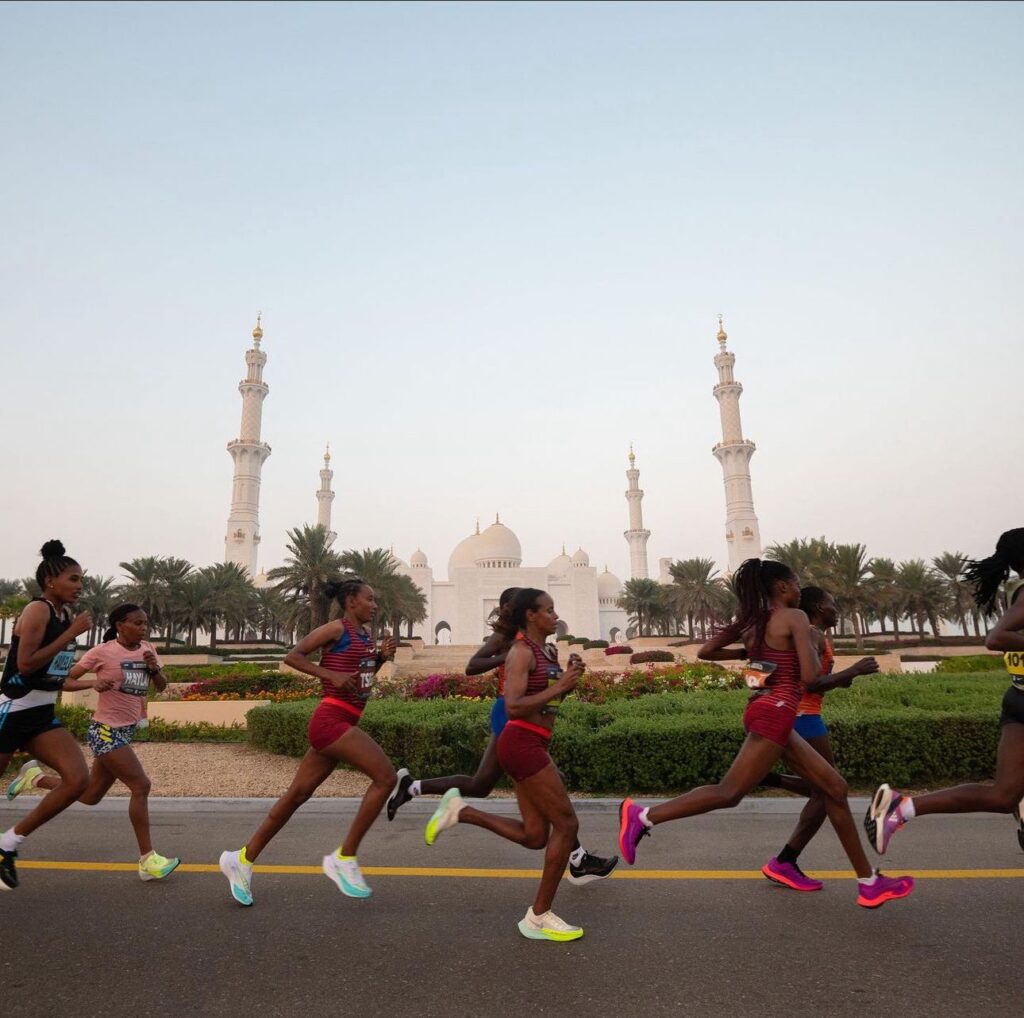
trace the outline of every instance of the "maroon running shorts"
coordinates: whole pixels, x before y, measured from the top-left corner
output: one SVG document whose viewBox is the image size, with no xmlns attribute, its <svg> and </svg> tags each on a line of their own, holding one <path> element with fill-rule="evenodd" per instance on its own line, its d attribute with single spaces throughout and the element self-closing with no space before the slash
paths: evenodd
<svg viewBox="0 0 1024 1018">
<path fill-rule="evenodd" d="M 796 719 L 796 708 L 775 695 L 768 692 L 751 697 L 743 715 L 744 728 L 747 732 L 761 736 L 781 746 L 786 747 Z"/>
<path fill-rule="evenodd" d="M 547 748 L 552 734 L 548 729 L 531 723 L 514 720 L 507 723 L 498 739 L 497 748 L 497 758 L 502 769 L 515 781 L 522 781 L 537 774 L 552 762 Z"/>
<path fill-rule="evenodd" d="M 352 708 L 340 701 L 325 697 L 317 707 L 310 719 L 307 732 L 310 744 L 315 751 L 320 752 L 343 736 L 349 729 L 358 725 L 360 715 Z"/>
</svg>

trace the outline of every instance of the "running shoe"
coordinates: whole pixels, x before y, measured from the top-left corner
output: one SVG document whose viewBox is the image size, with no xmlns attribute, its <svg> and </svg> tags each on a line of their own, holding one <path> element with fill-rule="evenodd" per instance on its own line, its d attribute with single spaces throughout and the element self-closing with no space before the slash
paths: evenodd
<svg viewBox="0 0 1024 1018">
<path fill-rule="evenodd" d="M 407 791 L 413 782 L 410 772 L 405 767 L 397 771 L 397 779 L 394 788 L 387 801 L 386 809 L 388 822 L 393 821 L 398 809 L 414 797 Z"/>
<path fill-rule="evenodd" d="M 904 797 L 887 784 L 881 784 L 875 793 L 866 815 L 864 824 L 870 843 L 880 855 L 885 853 L 892 837 L 906 822 L 899 807 Z"/>
<path fill-rule="evenodd" d="M 887 901 L 901 899 L 910 895 L 914 887 L 914 878 L 910 876 L 889 877 L 884 875 L 879 871 L 875 871 L 876 880 L 870 885 L 858 884 L 859 893 L 856 904 L 866 908 L 878 908 Z"/>
<path fill-rule="evenodd" d="M 640 817 L 643 807 L 637 804 L 630 798 L 626 798 L 621 803 L 619 809 L 620 822 L 619 845 L 623 857 L 629 865 L 635 864 L 636 849 L 642 837 L 649 836 L 650 831 L 648 826 L 641 821 Z"/>
<path fill-rule="evenodd" d="M 17 850 L 7 851 L 0 849 L 0 890 L 8 890 L 17 888 L 19 883 L 16 867 Z"/>
<path fill-rule="evenodd" d="M 614 856 L 609 859 L 598 857 L 586 852 L 579 866 L 570 862 L 568 867 L 569 873 L 568 879 L 571 884 L 584 885 L 590 882 L 608 877 L 619 863 L 619 856 Z"/>
<path fill-rule="evenodd" d="M 34 787 L 36 780 L 44 773 L 37 760 L 29 759 L 20 769 L 8 787 L 6 793 L 8 800 L 13 800 L 24 791 Z"/>
<path fill-rule="evenodd" d="M 820 891 L 823 887 L 823 883 L 806 875 L 796 863 L 781 862 L 774 857 L 760 869 L 762 874 L 771 881 L 798 891 L 807 892 Z"/>
<path fill-rule="evenodd" d="M 222 872 L 229 880 L 232 896 L 240 905 L 249 906 L 253 905 L 253 897 L 251 891 L 251 881 L 254 867 L 242 863 L 240 857 L 240 851 L 225 851 L 220 856 L 219 865 Z"/>
<path fill-rule="evenodd" d="M 144 881 L 161 880 L 170 875 L 180 864 L 180 859 L 176 857 L 168 859 L 158 854 L 154 851 L 139 862 L 139 878 Z"/>
<path fill-rule="evenodd" d="M 367 898 L 371 896 L 372 892 L 371 888 L 366 884 L 355 858 L 339 859 L 337 853 L 333 852 L 323 858 L 322 867 L 324 874 L 335 883 L 346 896 L 357 898 Z"/>
<path fill-rule="evenodd" d="M 558 917 L 550 910 L 540 916 L 536 916 L 531 906 L 518 925 L 519 930 L 524 937 L 534 940 L 547 940 L 557 942 L 566 942 L 576 940 L 582 937 L 584 932 L 582 928 L 567 923 Z"/>
<path fill-rule="evenodd" d="M 457 788 L 453 788 L 444 793 L 437 808 L 427 823 L 425 830 L 425 839 L 428 846 L 433 845 L 441 831 L 455 825 L 458 821 L 458 816 L 465 804 Z"/>
<path fill-rule="evenodd" d="M 1021 849 L 1024 850 L 1024 798 L 1013 811 L 1013 815 L 1018 827 L 1017 836 Z"/>
</svg>

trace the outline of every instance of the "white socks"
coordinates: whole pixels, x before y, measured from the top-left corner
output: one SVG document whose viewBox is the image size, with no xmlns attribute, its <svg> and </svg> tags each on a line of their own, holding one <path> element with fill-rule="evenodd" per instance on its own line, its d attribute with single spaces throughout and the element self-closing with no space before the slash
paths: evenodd
<svg viewBox="0 0 1024 1018">
<path fill-rule="evenodd" d="M 903 797 L 899 805 L 901 815 L 905 822 L 913 818 L 917 815 L 912 798 L 908 797 Z"/>
<path fill-rule="evenodd" d="M 421 782 L 418 778 L 411 783 L 408 789 L 410 795 L 414 797 L 421 795 Z"/>
<path fill-rule="evenodd" d="M 25 836 L 20 836 L 15 833 L 13 827 L 0 836 L 0 850 L 7 851 L 17 851 Z"/>
<path fill-rule="evenodd" d="M 857 878 L 858 885 L 871 886 L 877 879 L 878 875 L 877 871 L 873 871 L 871 876 L 867 878 Z"/>
<path fill-rule="evenodd" d="M 582 862 L 586 854 L 585 850 L 581 845 L 570 854 L 569 860 L 571 864 L 579 866 Z"/>
<path fill-rule="evenodd" d="M 649 807 L 644 807 L 639 814 L 639 819 L 646 829 L 652 829 L 654 825 L 648 818 Z"/>
</svg>

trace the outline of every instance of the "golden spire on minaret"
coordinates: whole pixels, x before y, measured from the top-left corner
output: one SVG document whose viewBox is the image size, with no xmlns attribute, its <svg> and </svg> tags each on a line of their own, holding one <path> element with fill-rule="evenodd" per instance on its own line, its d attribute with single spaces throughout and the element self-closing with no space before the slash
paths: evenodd
<svg viewBox="0 0 1024 1018">
<path fill-rule="evenodd" d="M 256 325 L 252 332 L 252 336 L 256 345 L 258 345 L 263 336 L 263 331 L 261 325 L 261 312 L 258 312 Z"/>
<path fill-rule="evenodd" d="M 329 464 L 331 459 L 329 442 L 327 442 L 324 457 L 325 464 Z"/>
<path fill-rule="evenodd" d="M 719 327 L 717 335 L 718 341 L 723 348 L 724 349 L 727 338 L 727 334 L 724 329 L 723 324 L 723 315 L 719 313 L 718 317 Z"/>
<path fill-rule="evenodd" d="M 635 455 L 632 442 L 630 443 L 629 460 L 631 468 L 635 466 Z"/>
</svg>

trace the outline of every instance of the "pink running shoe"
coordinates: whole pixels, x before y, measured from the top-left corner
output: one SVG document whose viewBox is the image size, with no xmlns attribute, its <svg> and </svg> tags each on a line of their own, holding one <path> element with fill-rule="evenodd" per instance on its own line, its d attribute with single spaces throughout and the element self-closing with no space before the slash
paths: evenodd
<svg viewBox="0 0 1024 1018">
<path fill-rule="evenodd" d="M 892 837 L 906 822 L 899 807 L 904 797 L 891 789 L 888 784 L 882 784 L 876 791 L 865 817 L 864 826 L 871 844 L 880 855 L 884 854 Z"/>
<path fill-rule="evenodd" d="M 820 891 L 823 887 L 823 882 L 810 878 L 794 863 L 779 862 L 777 858 L 773 858 L 761 868 L 762 874 L 771 881 L 798 891 L 807 892 Z"/>
<path fill-rule="evenodd" d="M 642 837 L 649 835 L 649 828 L 641 822 L 640 815 L 643 807 L 635 803 L 630 798 L 626 798 L 619 806 L 620 824 L 619 845 L 623 857 L 629 865 L 634 865 L 637 846 Z"/>
<path fill-rule="evenodd" d="M 887 901 L 904 898 L 910 895 L 914 887 L 914 878 L 909 876 L 889 877 L 884 875 L 879 871 L 875 871 L 876 879 L 872 885 L 858 884 L 859 893 L 856 904 L 866 908 L 878 908 Z"/>
</svg>

